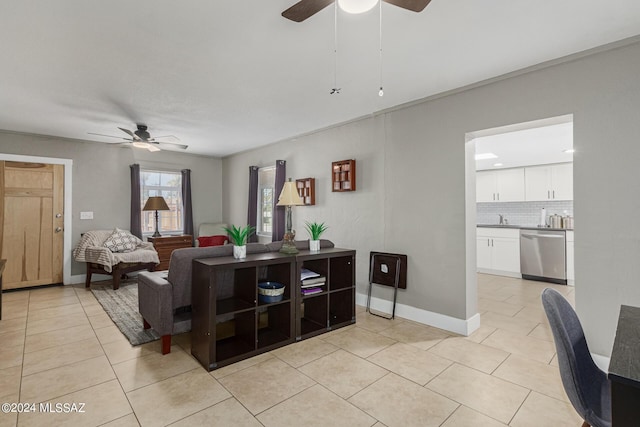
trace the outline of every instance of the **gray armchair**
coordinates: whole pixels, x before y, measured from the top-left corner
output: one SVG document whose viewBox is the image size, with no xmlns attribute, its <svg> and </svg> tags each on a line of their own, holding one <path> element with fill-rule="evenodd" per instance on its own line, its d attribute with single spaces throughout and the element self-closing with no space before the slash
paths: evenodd
<svg viewBox="0 0 640 427">
<path fill-rule="evenodd" d="M 576 313 L 564 297 L 558 292 L 550 288 L 545 288 L 542 293 L 542 303 L 552 331 L 556 348 L 561 377 L 565 390 L 573 406 L 580 416 L 585 420 L 583 426 L 604 427 L 611 427 L 611 402 L 610 383 L 606 374 L 595 365 L 588 348 L 584 332 Z"/>
</svg>

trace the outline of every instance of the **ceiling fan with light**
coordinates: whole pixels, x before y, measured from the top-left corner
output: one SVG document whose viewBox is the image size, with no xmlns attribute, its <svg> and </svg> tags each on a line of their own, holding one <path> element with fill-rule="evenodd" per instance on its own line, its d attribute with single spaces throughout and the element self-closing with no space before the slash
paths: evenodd
<svg viewBox="0 0 640 427">
<path fill-rule="evenodd" d="M 363 13 L 373 8 L 379 1 L 383 1 L 390 4 L 415 12 L 420 12 L 429 4 L 431 0 L 302 0 L 282 12 L 282 16 L 296 22 L 301 22 L 312 16 L 336 1 L 342 10 L 349 13 Z"/>
<path fill-rule="evenodd" d="M 189 146 L 177 143 L 181 140 L 172 135 L 162 136 L 152 138 L 147 130 L 147 126 L 142 124 L 137 124 L 137 130 L 133 131 L 119 127 L 117 128 L 129 135 L 131 138 L 93 133 L 88 134 L 124 140 L 128 143 L 137 148 L 145 148 L 152 152 L 161 151 L 161 148 L 170 149 L 179 149 L 186 150 Z"/>
</svg>

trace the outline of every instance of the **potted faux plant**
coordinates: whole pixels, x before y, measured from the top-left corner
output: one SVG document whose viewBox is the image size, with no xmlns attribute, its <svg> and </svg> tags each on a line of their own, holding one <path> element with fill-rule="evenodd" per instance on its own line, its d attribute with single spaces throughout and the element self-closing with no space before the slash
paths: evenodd
<svg viewBox="0 0 640 427">
<path fill-rule="evenodd" d="M 241 227 L 237 227 L 232 224 L 231 228 L 224 227 L 224 230 L 228 233 L 230 240 L 234 243 L 233 254 L 234 258 L 238 259 L 242 259 L 246 258 L 246 246 L 248 238 L 255 231 L 255 227 L 248 225 Z"/>
<path fill-rule="evenodd" d="M 310 236 L 309 247 L 311 251 L 320 251 L 320 237 L 324 231 L 328 228 L 324 223 L 311 222 L 305 222 L 306 228 Z"/>
</svg>

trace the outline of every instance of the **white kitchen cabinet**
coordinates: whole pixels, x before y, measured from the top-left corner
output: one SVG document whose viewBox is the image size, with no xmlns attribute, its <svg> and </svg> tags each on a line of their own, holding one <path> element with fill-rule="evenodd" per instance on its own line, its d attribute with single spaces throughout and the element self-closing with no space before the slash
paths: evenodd
<svg viewBox="0 0 640 427">
<path fill-rule="evenodd" d="M 566 266 L 567 280 L 569 285 L 575 285 L 575 269 L 574 246 L 574 231 L 566 231 Z"/>
<path fill-rule="evenodd" d="M 487 227 L 477 227 L 477 268 L 478 272 L 514 277 L 521 277 L 520 272 L 520 253 L 519 230 L 515 229 L 489 228 Z"/>
<path fill-rule="evenodd" d="M 476 175 L 476 194 L 477 202 L 504 202 L 525 201 L 525 176 L 523 168 L 508 169 L 487 171 L 479 171 Z"/>
<path fill-rule="evenodd" d="M 524 168 L 525 172 L 525 195 L 527 201 L 566 200 L 573 200 L 573 163 L 564 163 L 560 164 L 528 167 Z"/>
</svg>

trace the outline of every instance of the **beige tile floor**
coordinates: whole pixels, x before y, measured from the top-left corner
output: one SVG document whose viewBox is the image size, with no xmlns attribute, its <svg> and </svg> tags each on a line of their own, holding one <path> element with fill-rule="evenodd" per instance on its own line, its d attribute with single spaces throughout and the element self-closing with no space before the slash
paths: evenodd
<svg viewBox="0 0 640 427">
<path fill-rule="evenodd" d="M 3 319 L 0 323 L 0 402 L 24 402 L 84 403 L 84 413 L 44 413 L 0 414 L 0 426 L 124 426 L 203 425 L 226 426 L 351 426 L 445 426 L 579 426 L 582 422 L 568 402 L 559 377 L 553 342 L 538 296 L 546 284 L 482 274 L 478 276 L 479 305 L 483 325 L 471 337 L 463 337 L 403 319 L 387 320 L 368 314 L 358 306 L 356 325 L 313 338 L 208 373 L 191 357 L 189 334 L 174 337 L 171 354 L 163 356 L 159 353 L 159 341 L 132 348 L 91 294 L 80 285 L 7 293 L 3 294 Z M 574 288 L 554 286 L 573 302 Z"/>
</svg>

